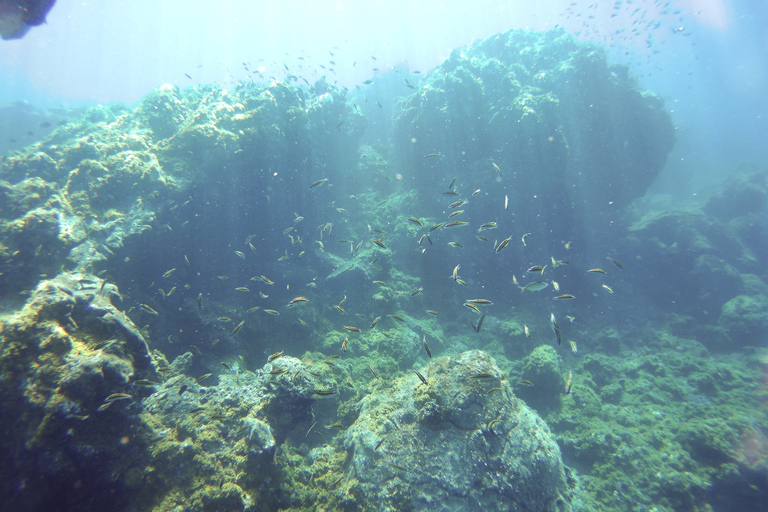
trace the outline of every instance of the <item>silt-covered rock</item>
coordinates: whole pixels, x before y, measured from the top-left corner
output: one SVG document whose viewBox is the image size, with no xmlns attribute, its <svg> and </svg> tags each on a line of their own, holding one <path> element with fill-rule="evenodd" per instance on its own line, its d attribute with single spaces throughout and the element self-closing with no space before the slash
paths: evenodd
<svg viewBox="0 0 768 512">
<path fill-rule="evenodd" d="M 391 388 L 377 391 L 363 399 L 358 420 L 344 433 L 344 444 L 351 456 L 353 472 L 359 483 L 355 488 L 355 497 L 363 510 L 421 510 L 550 511 L 571 509 L 571 493 L 565 468 L 562 463 L 559 449 L 542 420 L 515 396 L 493 360 L 483 352 L 474 350 L 451 358 L 445 357 L 433 361 L 420 371 L 427 381 L 426 386 L 415 373 L 395 380 Z"/>
</svg>

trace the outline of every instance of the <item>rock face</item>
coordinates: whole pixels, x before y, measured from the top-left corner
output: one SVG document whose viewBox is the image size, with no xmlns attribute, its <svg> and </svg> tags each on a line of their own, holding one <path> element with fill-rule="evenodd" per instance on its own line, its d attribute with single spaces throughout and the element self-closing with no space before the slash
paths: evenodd
<svg viewBox="0 0 768 512">
<path fill-rule="evenodd" d="M 472 177 L 473 183 L 490 187 L 499 177 L 517 221 L 528 227 L 544 220 L 552 229 L 582 229 L 635 198 L 642 195 L 662 168 L 675 142 L 674 127 L 662 101 L 652 94 L 637 90 L 624 67 L 609 66 L 604 51 L 595 45 L 580 43 L 562 30 L 543 33 L 513 30 L 455 50 L 447 60 L 428 74 L 419 91 L 400 104 L 392 139 L 403 166 L 414 173 L 417 183 L 429 187 L 434 176 Z M 574 206 L 589 200 L 591 217 L 581 217 L 583 209 Z"/>
<path fill-rule="evenodd" d="M 395 380 L 391 389 L 378 390 L 361 401 L 359 419 L 344 434 L 344 445 L 352 456 L 354 476 L 360 481 L 355 496 L 363 510 L 397 511 L 420 510 L 553 511 L 570 509 L 570 490 L 559 449 L 543 421 L 515 396 L 493 360 L 483 352 L 477 350 L 435 360 L 420 371 L 427 381 L 426 386 L 415 373 Z"/>
<path fill-rule="evenodd" d="M 108 502 L 122 497 L 128 490 L 117 476 L 135 465 L 137 451 L 147 441 L 138 436 L 135 424 L 139 413 L 138 398 L 150 392 L 131 386 L 134 380 L 156 378 L 155 367 L 144 339 L 131 321 L 111 304 L 109 298 L 117 296 L 115 287 L 94 276 L 78 273 L 68 273 L 41 282 L 32 293 L 24 307 L 8 318 L 2 328 L 3 336 L 0 342 L 0 413 L 4 427 L 0 441 L 1 491 L 6 506 L 15 510 L 45 510 L 108 507 Z M 128 393 L 123 399 L 112 402 L 104 400 L 114 393 Z"/>
</svg>

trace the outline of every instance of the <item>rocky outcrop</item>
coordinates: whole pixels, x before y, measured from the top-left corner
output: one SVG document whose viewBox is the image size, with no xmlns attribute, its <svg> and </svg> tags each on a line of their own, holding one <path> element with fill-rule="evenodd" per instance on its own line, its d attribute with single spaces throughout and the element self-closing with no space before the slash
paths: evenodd
<svg viewBox="0 0 768 512">
<path fill-rule="evenodd" d="M 390 389 L 383 389 L 368 396 L 361 402 L 359 419 L 344 434 L 344 444 L 351 456 L 352 471 L 357 481 L 355 496 L 363 510 L 400 511 L 432 509 L 505 511 L 510 510 L 548 511 L 570 510 L 570 487 L 559 449 L 542 420 L 515 396 L 493 360 L 482 351 L 469 351 L 456 356 L 439 358 L 420 370 L 426 384 L 415 373 L 396 379 Z"/>
</svg>

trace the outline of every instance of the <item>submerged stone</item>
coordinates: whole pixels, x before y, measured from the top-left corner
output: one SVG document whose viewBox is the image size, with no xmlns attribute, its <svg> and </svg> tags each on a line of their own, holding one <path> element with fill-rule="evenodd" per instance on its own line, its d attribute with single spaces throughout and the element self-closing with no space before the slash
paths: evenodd
<svg viewBox="0 0 768 512">
<path fill-rule="evenodd" d="M 361 402 L 359 419 L 344 433 L 344 444 L 350 454 L 354 475 L 360 483 L 354 496 L 363 510 L 459 510 L 509 511 L 514 510 L 539 511 L 571 510 L 571 492 L 559 449 L 545 423 L 514 394 L 493 359 L 483 352 L 474 350 L 454 356 L 436 359 L 420 371 L 427 381 L 425 386 L 415 373 L 396 379 L 390 388 L 375 391 Z"/>
</svg>

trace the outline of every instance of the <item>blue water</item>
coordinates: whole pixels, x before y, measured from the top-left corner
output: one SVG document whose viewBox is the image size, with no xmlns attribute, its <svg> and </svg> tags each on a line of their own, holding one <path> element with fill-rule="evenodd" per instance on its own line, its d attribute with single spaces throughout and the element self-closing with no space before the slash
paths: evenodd
<svg viewBox="0 0 768 512">
<path fill-rule="evenodd" d="M 370 385 L 369 361 L 389 380 L 431 362 L 421 339 L 427 339 L 435 358 L 480 348 L 493 356 L 514 392 L 548 422 L 568 465 L 583 478 L 574 501 L 594 510 L 756 510 L 764 503 L 768 432 L 762 400 L 768 314 L 768 184 L 767 151 L 768 13 L 760 1 L 624 1 L 609 2 L 445 3 L 239 3 L 190 8 L 189 2 L 56 3 L 43 26 L 0 46 L 0 147 L 4 193 L 1 289 L 6 313 L 20 307 L 40 280 L 74 268 L 102 276 L 121 290 L 121 308 L 167 361 L 192 353 L 188 376 L 256 371 L 280 349 L 310 365 L 330 356 L 356 379 L 336 384 L 357 390 Z M 69 195 L 100 258 L 84 259 L 59 231 L 46 238 L 12 222 L 32 195 L 12 192 L 13 184 L 38 176 Z M 246 488 L 268 495 L 262 506 L 288 508 L 290 483 L 302 479 L 283 466 Z M 309 424 L 277 435 L 287 449 L 321 449 L 322 439 L 301 439 Z M 554 348 L 552 382 L 535 382 L 537 347 Z M 156 158 L 165 175 L 128 173 L 123 163 Z M 129 212 L 146 214 L 126 225 L 118 243 L 106 221 Z M 329 422 L 355 415 L 344 405 L 315 412 Z M 35 159 L 44 153 L 58 163 L 58 173 L 47 173 Z M 129 136 L 101 154 L 89 150 L 123 135 Z M 109 493 L 95 484 L 96 501 Z M 573 373 L 573 387 L 558 382 Z M 292 463 L 309 472 L 310 461 Z"/>
</svg>

